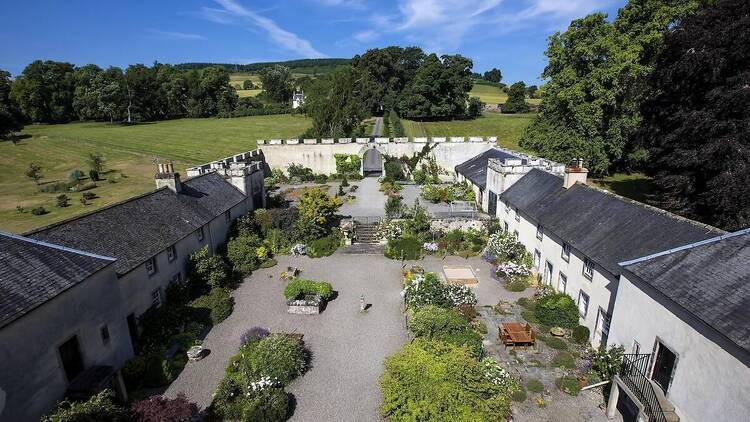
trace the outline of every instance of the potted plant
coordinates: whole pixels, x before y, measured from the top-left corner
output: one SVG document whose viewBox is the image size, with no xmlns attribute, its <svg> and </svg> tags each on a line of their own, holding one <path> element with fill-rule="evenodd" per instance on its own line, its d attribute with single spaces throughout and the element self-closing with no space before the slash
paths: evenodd
<svg viewBox="0 0 750 422">
<path fill-rule="evenodd" d="M 284 294 L 287 301 L 288 312 L 294 314 L 305 314 L 307 315 L 320 313 L 325 304 L 333 295 L 333 290 L 330 283 L 318 281 L 293 278 L 291 282 L 285 287 Z"/>
</svg>

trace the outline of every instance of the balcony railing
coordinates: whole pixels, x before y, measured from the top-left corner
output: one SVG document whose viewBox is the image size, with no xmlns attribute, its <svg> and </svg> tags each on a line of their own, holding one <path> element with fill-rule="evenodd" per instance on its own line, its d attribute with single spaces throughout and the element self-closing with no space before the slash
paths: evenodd
<svg viewBox="0 0 750 422">
<path fill-rule="evenodd" d="M 667 422 L 653 386 L 647 376 L 650 357 L 650 354 L 625 354 L 623 359 L 620 376 L 629 389 L 633 392 L 644 407 L 644 411 L 648 417 L 649 422 Z"/>
</svg>

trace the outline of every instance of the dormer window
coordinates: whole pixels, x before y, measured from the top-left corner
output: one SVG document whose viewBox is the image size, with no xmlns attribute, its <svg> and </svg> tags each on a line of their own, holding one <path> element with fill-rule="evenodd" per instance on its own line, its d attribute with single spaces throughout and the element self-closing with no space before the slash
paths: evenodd
<svg viewBox="0 0 750 422">
<path fill-rule="evenodd" d="M 167 247 L 167 253 L 168 261 L 171 262 L 175 260 L 176 258 L 176 249 L 174 245 Z"/>
<path fill-rule="evenodd" d="M 586 278 L 591 279 L 593 278 L 594 268 L 594 262 L 591 260 L 587 258 L 584 259 L 584 264 L 582 273 Z"/>
<path fill-rule="evenodd" d="M 145 265 L 148 275 L 152 275 L 156 273 L 157 269 L 156 268 L 156 261 L 154 256 L 146 261 Z"/>
<path fill-rule="evenodd" d="M 204 232 L 203 227 L 201 227 L 196 231 L 196 235 L 199 242 L 204 240 Z"/>
<path fill-rule="evenodd" d="M 570 256 L 570 245 L 566 243 L 563 243 L 562 248 L 561 256 L 564 261 L 569 262 Z"/>
<path fill-rule="evenodd" d="M 544 239 L 543 238 L 543 229 L 541 225 L 537 225 L 536 238 L 540 240 Z"/>
</svg>

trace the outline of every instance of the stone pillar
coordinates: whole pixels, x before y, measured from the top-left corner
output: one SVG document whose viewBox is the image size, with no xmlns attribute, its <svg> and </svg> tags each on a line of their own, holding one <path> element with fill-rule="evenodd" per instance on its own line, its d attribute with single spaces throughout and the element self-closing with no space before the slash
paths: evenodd
<svg viewBox="0 0 750 422">
<path fill-rule="evenodd" d="M 617 382 L 613 380 L 609 398 L 606 415 L 609 420 L 614 419 L 616 411 L 617 404 L 619 397 L 620 390 Z"/>
</svg>

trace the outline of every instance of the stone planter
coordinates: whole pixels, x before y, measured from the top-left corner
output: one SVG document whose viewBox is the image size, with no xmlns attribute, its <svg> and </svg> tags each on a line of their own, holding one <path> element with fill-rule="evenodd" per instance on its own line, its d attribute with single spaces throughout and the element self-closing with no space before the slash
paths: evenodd
<svg viewBox="0 0 750 422">
<path fill-rule="evenodd" d="M 300 299 L 292 299 L 287 301 L 288 313 L 292 314 L 309 315 L 319 314 L 323 305 L 323 301 L 319 295 L 314 295 L 316 296 L 307 297 Z"/>
<path fill-rule="evenodd" d="M 204 355 L 204 350 L 202 346 L 198 345 L 190 348 L 187 352 L 187 356 L 189 360 L 194 362 L 202 359 Z"/>
</svg>

